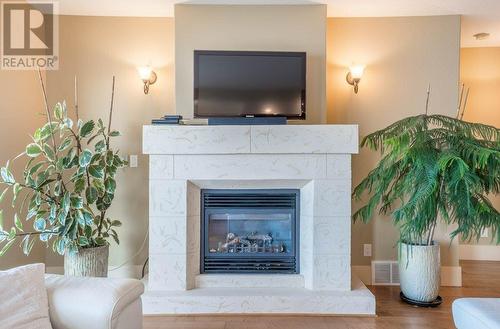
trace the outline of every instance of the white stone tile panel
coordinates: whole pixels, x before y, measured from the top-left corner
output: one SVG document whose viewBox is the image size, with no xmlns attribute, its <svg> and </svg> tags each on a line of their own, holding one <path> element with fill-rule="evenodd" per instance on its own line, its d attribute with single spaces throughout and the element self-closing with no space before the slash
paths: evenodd
<svg viewBox="0 0 500 329">
<path fill-rule="evenodd" d="M 331 254 L 350 255 L 351 237 L 351 217 L 314 217 L 314 255 Z"/>
<path fill-rule="evenodd" d="M 150 180 L 149 197 L 149 216 L 179 216 L 188 214 L 187 213 L 186 205 L 187 207 L 187 184 L 186 180 Z"/>
<path fill-rule="evenodd" d="M 322 255 L 314 254 L 313 283 L 313 290 L 330 290 L 347 291 L 351 289 L 351 278 L 350 255 Z"/>
<path fill-rule="evenodd" d="M 243 155 L 178 155 L 174 156 L 174 175 L 176 179 L 243 179 L 247 180 L 256 179 L 305 179 L 326 178 L 326 155 L 322 154 L 308 155 L 293 154 L 281 155 L 256 155 L 247 154 Z"/>
<path fill-rule="evenodd" d="M 351 216 L 351 181 L 347 179 L 343 180 L 315 180 L 314 185 L 315 190 L 314 197 L 314 216 Z"/>
<path fill-rule="evenodd" d="M 231 274 L 202 274 L 197 276 L 196 277 L 196 288 L 291 288 L 289 289 L 298 288 L 304 288 L 304 276 L 297 274 L 241 274 L 237 275 Z"/>
<path fill-rule="evenodd" d="M 149 263 L 149 290 L 154 291 L 182 291 L 187 289 L 187 273 L 186 268 L 187 258 L 187 254 L 150 254 Z"/>
<path fill-rule="evenodd" d="M 173 179 L 173 155 L 149 155 L 149 179 Z"/>
<path fill-rule="evenodd" d="M 351 154 L 327 154 L 327 178 L 334 179 L 351 179 Z"/>
<path fill-rule="evenodd" d="M 250 126 L 189 126 L 175 125 L 169 126 L 155 125 L 148 125 L 143 127 L 143 154 L 221 154 L 250 153 Z"/>
<path fill-rule="evenodd" d="M 186 216 L 167 216 L 165 217 L 150 217 L 150 232 L 149 247 L 150 253 L 157 253 L 182 254 L 186 253 L 188 248 L 187 245 L 187 233 Z"/>
<path fill-rule="evenodd" d="M 276 125 L 272 126 L 251 126 L 251 153 L 322 153 L 345 154 L 354 154 L 358 153 L 358 125 Z"/>
<path fill-rule="evenodd" d="M 175 254 L 196 253 L 200 253 L 200 216 L 167 216 L 165 217 L 150 217 L 150 237 L 149 244 L 151 253 Z"/>
<path fill-rule="evenodd" d="M 229 179 L 210 179 L 206 180 L 194 179 L 189 181 L 201 188 L 206 189 L 260 189 L 264 188 L 275 189 L 301 189 L 311 182 L 311 180 L 303 179 Z"/>
</svg>

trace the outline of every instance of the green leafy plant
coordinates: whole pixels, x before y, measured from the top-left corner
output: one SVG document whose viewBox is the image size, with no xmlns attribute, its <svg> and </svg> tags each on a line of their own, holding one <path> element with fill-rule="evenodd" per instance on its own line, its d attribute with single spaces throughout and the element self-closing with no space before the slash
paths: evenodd
<svg viewBox="0 0 500 329">
<path fill-rule="evenodd" d="M 53 250 L 62 255 L 67 251 L 76 253 L 79 248 L 88 248 L 106 245 L 111 237 L 118 245 L 119 241 L 115 228 L 121 225 L 121 221 L 109 219 L 106 214 L 113 201 L 116 187 L 116 173 L 127 164 L 110 145 L 111 138 L 119 136 L 119 132 L 110 129 L 113 110 L 114 86 L 114 77 L 108 125 L 106 127 L 101 119 L 84 121 L 79 118 L 78 105 L 75 105 L 76 123 L 70 118 L 65 102 L 56 104 L 52 111 L 49 110 L 43 81 L 40 75 L 41 87 L 44 95 L 47 123 L 35 131 L 32 137 L 32 141 L 20 155 L 13 160 L 27 159 L 22 178 L 16 178 L 9 167 L 9 163 L 0 169 L 1 180 L 0 184 L 6 186 L 0 193 L 0 203 L 9 191 L 13 194 L 11 206 L 15 209 L 14 226 L 7 230 L 2 227 L 3 211 L 0 211 L 0 241 L 3 245 L 0 252 L 1 257 L 18 239 L 25 254 L 29 254 L 35 242 L 35 237 L 47 244 L 52 243 Z M 26 222 L 30 222 L 32 228 L 26 228 Z"/>
<path fill-rule="evenodd" d="M 353 215 L 353 219 L 368 222 L 377 211 L 381 214 L 391 213 L 394 221 L 400 230 L 400 241 L 410 244 L 430 245 L 433 241 L 434 231 L 439 218 L 448 224 L 457 224 L 457 228 L 450 234 L 452 238 L 459 236 L 464 240 L 478 239 L 483 229 L 489 227 L 497 243 L 500 243 L 500 214 L 487 197 L 500 191 L 500 130 L 494 127 L 476 123 L 471 123 L 447 116 L 423 114 L 406 118 L 363 138 L 361 145 L 380 152 L 382 157 L 378 164 L 361 182 L 353 191 L 353 198 L 359 201 L 366 192 L 370 195 L 368 201 Z"/>
</svg>

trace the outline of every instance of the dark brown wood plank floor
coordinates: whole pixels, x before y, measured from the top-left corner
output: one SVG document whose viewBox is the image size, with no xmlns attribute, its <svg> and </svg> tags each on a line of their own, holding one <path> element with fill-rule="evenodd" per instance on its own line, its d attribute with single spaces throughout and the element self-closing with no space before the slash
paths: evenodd
<svg viewBox="0 0 500 329">
<path fill-rule="evenodd" d="M 432 309 L 425 309 L 413 307 L 401 302 L 399 298 L 399 287 L 370 287 L 377 300 L 377 317 L 360 317 L 294 316 L 282 315 L 278 316 L 266 315 L 236 315 L 232 316 L 224 315 L 198 316 L 157 316 L 144 318 L 144 329 L 298 329 L 389 329 L 398 328 L 421 329 L 425 328 L 442 329 L 454 328 L 451 312 L 451 304 L 456 298 L 465 297 L 500 297 L 500 262 L 468 261 L 462 261 L 463 288 L 442 287 L 440 294 L 445 300 L 440 307 Z"/>
</svg>

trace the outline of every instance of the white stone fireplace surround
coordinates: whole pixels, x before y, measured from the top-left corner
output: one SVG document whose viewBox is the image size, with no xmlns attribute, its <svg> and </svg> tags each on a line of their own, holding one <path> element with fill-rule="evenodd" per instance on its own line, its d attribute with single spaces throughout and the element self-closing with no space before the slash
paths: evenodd
<svg viewBox="0 0 500 329">
<path fill-rule="evenodd" d="M 358 130 L 356 125 L 287 125 L 283 126 L 143 126 L 143 152 L 150 155 L 149 231 L 150 235 L 148 292 L 143 296 L 144 314 L 260 313 L 364 314 L 375 314 L 375 299 L 368 289 L 356 278 L 351 278 L 350 255 L 351 215 L 351 154 L 358 153 Z M 200 189 L 242 189 L 293 188 L 300 189 L 300 274 L 200 274 Z"/>
</svg>

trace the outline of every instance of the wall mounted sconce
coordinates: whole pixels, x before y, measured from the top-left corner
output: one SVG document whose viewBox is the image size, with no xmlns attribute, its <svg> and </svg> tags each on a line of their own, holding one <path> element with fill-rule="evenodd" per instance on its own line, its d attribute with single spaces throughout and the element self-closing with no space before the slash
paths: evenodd
<svg viewBox="0 0 500 329">
<path fill-rule="evenodd" d="M 364 72 L 364 66 L 358 65 L 354 66 L 349 67 L 349 73 L 348 71 L 346 78 L 347 83 L 353 86 L 354 88 L 354 93 L 357 94 L 358 92 L 359 87 L 358 86 Z"/>
<path fill-rule="evenodd" d="M 150 66 L 145 66 L 143 67 L 139 67 L 138 70 L 139 75 L 144 84 L 144 94 L 148 94 L 149 92 L 149 86 L 153 84 L 157 81 L 157 76 Z"/>
</svg>

